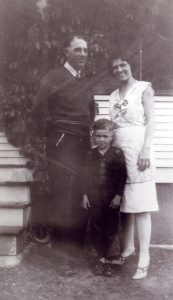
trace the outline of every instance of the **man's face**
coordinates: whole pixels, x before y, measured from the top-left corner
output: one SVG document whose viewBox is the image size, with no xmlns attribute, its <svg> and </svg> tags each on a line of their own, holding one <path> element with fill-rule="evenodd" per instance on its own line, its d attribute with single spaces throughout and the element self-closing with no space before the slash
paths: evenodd
<svg viewBox="0 0 173 300">
<path fill-rule="evenodd" d="M 70 46 L 67 49 L 67 60 L 72 67 L 77 70 L 84 68 L 87 62 L 88 53 L 88 49 L 87 44 L 85 40 L 74 37 L 74 38 L 71 42 Z"/>
</svg>

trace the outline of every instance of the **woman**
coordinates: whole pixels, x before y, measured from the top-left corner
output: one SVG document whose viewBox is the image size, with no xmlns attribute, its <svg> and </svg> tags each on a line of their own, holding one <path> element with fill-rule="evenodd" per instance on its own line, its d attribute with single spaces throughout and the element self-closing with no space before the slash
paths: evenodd
<svg viewBox="0 0 173 300">
<path fill-rule="evenodd" d="M 119 88 L 112 93 L 110 97 L 110 119 L 115 123 L 114 138 L 114 144 L 123 150 L 126 160 L 128 176 L 121 206 L 121 212 L 123 212 L 125 228 L 124 239 L 124 249 L 118 261 L 114 262 L 122 265 L 129 256 L 135 253 L 134 242 L 134 216 L 136 220 L 140 250 L 138 264 L 136 272 L 132 279 L 141 279 L 147 276 L 148 269 L 150 262 L 149 249 L 151 233 L 151 223 L 150 212 L 158 210 L 156 191 L 154 180 L 154 169 L 151 157 L 151 149 L 154 127 L 154 109 L 153 90 L 151 84 L 148 82 L 136 80 L 133 76 L 128 59 L 121 56 L 117 56 L 112 61 L 112 71 L 113 75 L 119 82 Z"/>
</svg>

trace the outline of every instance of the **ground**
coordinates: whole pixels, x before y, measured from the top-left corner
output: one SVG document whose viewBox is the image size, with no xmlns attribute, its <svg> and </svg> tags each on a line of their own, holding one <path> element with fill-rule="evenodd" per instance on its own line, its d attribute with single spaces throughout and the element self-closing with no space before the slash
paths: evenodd
<svg viewBox="0 0 173 300">
<path fill-rule="evenodd" d="M 88 253 L 84 255 L 80 252 L 75 252 L 73 248 L 61 247 L 54 249 L 49 245 L 45 246 L 40 246 L 31 243 L 24 253 L 23 260 L 18 266 L 8 269 L 0 269 L 0 300 L 96 300 L 173 300 L 173 250 L 168 250 L 156 248 L 151 248 L 151 264 L 147 278 L 140 281 L 134 281 L 131 278 L 135 271 L 137 262 L 137 255 L 130 259 L 121 271 L 117 271 L 113 278 L 93 276 L 91 258 L 88 257 Z M 173 245 L 173 220 L 172 216 L 173 206 L 172 196 L 173 186 L 171 185 L 164 186 L 160 185 L 158 191 L 160 211 L 152 214 L 153 226 L 151 244 L 160 244 Z"/>
<path fill-rule="evenodd" d="M 69 248 L 63 246 L 53 249 L 50 245 L 44 246 L 39 246 L 35 244 L 30 244 L 24 254 L 22 262 L 17 267 L 6 269 L 0 269 L 0 300 L 47 300 L 89 300 L 137 300 L 141 299 L 152 300 L 173 300 L 173 273 L 172 269 L 173 251 L 160 249 L 151 249 L 151 265 L 147 278 L 139 281 L 132 280 L 131 277 L 135 271 L 137 259 L 137 255 L 131 258 L 123 268 L 122 270 L 118 270 L 112 278 L 104 277 L 97 277 L 93 275 L 91 259 L 86 252 L 84 256 L 81 252 L 76 252 L 73 247 Z"/>
</svg>

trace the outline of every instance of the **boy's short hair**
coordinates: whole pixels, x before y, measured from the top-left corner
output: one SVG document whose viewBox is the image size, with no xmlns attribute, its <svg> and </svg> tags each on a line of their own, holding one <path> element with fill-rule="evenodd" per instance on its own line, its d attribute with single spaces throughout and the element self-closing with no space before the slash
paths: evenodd
<svg viewBox="0 0 173 300">
<path fill-rule="evenodd" d="M 94 122 L 93 127 L 92 126 L 93 131 L 98 130 L 107 130 L 112 131 L 113 129 L 113 125 L 112 121 L 108 120 L 110 119 L 103 118 L 102 119 L 98 119 L 98 120 Z"/>
</svg>

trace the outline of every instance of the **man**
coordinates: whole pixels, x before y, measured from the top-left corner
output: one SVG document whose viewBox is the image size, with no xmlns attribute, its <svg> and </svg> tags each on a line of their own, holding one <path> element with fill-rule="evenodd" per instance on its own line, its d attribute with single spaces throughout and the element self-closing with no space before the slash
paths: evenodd
<svg viewBox="0 0 173 300">
<path fill-rule="evenodd" d="M 88 81 L 84 71 L 87 62 L 88 52 L 87 42 L 80 36 L 74 35 L 66 40 L 66 61 L 64 65 L 57 69 L 50 71 L 41 81 L 40 88 L 36 102 L 34 106 L 34 115 L 39 130 L 45 132 L 47 140 L 47 148 L 48 168 L 50 180 L 51 197 L 50 198 L 50 221 L 57 238 L 75 241 L 81 245 L 83 243 L 87 219 L 84 210 L 80 207 L 82 198 L 82 185 L 84 174 L 84 166 L 86 159 L 86 155 L 90 147 L 90 128 L 91 124 L 94 119 L 94 110 L 95 108 L 93 96 L 90 90 Z"/>
</svg>

